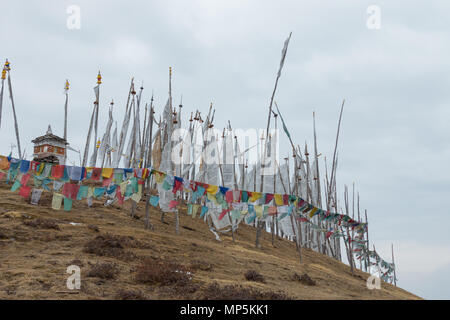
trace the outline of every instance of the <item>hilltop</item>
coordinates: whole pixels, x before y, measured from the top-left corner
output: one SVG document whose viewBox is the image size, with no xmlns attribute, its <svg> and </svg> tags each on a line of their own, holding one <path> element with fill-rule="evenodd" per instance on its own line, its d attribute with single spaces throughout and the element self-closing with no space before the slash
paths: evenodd
<svg viewBox="0 0 450 320">
<path fill-rule="evenodd" d="M 160 222 L 160 209 L 151 208 L 150 215 L 154 230 L 144 229 L 144 200 L 139 203 L 134 219 L 130 215 L 131 200 L 122 207 L 114 205 L 106 208 L 101 202 L 94 201 L 93 207 L 89 208 L 86 201 L 75 201 L 71 212 L 51 210 L 51 192 L 44 193 L 39 205 L 32 205 L 16 193 L 12 193 L 3 180 L 0 184 L 0 299 L 203 299 L 207 298 L 324 299 L 421 299 L 402 289 L 383 282 L 381 290 L 368 290 L 366 286 L 367 273 L 358 270 L 353 276 L 348 266 L 326 256 L 303 248 L 303 264 L 299 263 L 298 254 L 294 243 L 283 239 L 277 239 L 273 248 L 270 234 L 263 232 L 261 250 L 254 247 L 255 229 L 244 224 L 239 225 L 234 244 L 230 234 L 221 235 L 221 242 L 216 241 L 204 220 L 186 215 L 186 208 L 180 207 L 180 235 L 175 234 L 175 220 L 173 214 L 166 214 L 165 223 Z M 70 265 L 78 265 L 81 269 L 81 290 L 69 291 L 66 286 L 67 275 L 66 268 Z"/>
</svg>

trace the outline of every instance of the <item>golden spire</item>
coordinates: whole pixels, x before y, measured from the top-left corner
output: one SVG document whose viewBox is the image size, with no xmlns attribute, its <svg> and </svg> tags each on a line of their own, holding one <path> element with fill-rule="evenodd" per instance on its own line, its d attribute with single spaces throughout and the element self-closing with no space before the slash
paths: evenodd
<svg viewBox="0 0 450 320">
<path fill-rule="evenodd" d="M 66 78 L 65 87 L 64 89 L 67 91 L 69 90 L 69 85 L 70 85 L 68 80 Z"/>
<path fill-rule="evenodd" d="M 172 76 L 172 67 L 169 67 L 169 75 Z"/>
<path fill-rule="evenodd" d="M 102 83 L 101 79 L 102 81 L 102 77 L 100 71 L 98 73 L 97 80 L 97 84 L 101 84 Z"/>
</svg>

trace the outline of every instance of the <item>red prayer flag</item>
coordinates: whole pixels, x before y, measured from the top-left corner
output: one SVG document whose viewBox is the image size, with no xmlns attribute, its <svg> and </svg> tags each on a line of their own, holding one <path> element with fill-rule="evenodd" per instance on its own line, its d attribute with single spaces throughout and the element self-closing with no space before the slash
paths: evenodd
<svg viewBox="0 0 450 320">
<path fill-rule="evenodd" d="M 174 179 L 174 184 L 172 192 L 175 193 L 180 190 L 182 191 L 183 187 L 182 181 L 178 180 L 179 179 Z"/>
<path fill-rule="evenodd" d="M 120 205 L 123 205 L 124 201 L 124 196 L 122 195 L 120 186 L 118 186 L 116 190 L 117 190 L 116 192 L 116 196 Z"/>
<path fill-rule="evenodd" d="M 94 180 L 96 180 L 94 181 L 100 180 L 101 175 L 102 171 L 102 169 L 100 168 L 93 168 L 91 178 L 89 179 Z"/>
<path fill-rule="evenodd" d="M 64 174 L 64 170 L 65 166 L 63 165 L 53 165 L 52 167 L 51 176 L 56 179 L 60 179 L 63 178 Z"/>
<path fill-rule="evenodd" d="M 28 198 L 31 191 L 31 187 L 23 185 L 20 189 L 19 191 L 19 195 L 26 199 Z"/>
<path fill-rule="evenodd" d="M 265 204 L 267 204 L 271 201 L 273 200 L 274 196 L 274 194 L 268 193 L 266 193 L 265 196 Z"/>
<path fill-rule="evenodd" d="M 26 185 L 28 182 L 30 178 L 30 174 L 26 174 L 22 176 L 21 180 L 20 184 L 21 182 L 21 185 Z"/>
<path fill-rule="evenodd" d="M 174 208 L 178 205 L 178 201 L 174 200 L 173 200 L 171 201 L 170 201 L 169 205 L 169 209 L 173 209 Z"/>
<path fill-rule="evenodd" d="M 112 178 L 107 178 L 109 179 L 104 179 L 102 185 L 102 187 L 106 187 L 110 185 L 112 181 Z"/>
<path fill-rule="evenodd" d="M 228 190 L 225 195 L 226 201 L 228 203 L 232 203 L 233 201 L 233 192 L 232 190 Z"/>
<path fill-rule="evenodd" d="M 223 209 L 222 213 L 219 215 L 218 220 L 222 220 L 225 215 L 231 210 L 229 209 Z"/>
</svg>

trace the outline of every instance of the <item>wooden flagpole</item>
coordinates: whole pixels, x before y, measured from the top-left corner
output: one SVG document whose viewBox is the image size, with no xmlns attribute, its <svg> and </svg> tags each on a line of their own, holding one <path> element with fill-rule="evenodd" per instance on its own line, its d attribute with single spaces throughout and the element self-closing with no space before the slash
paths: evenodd
<svg viewBox="0 0 450 320">
<path fill-rule="evenodd" d="M 4 67 L 8 73 L 8 84 L 13 113 L 15 129 L 17 143 L 18 149 L 19 158 L 22 159 L 22 155 L 20 143 L 19 131 L 16 113 L 14 101 L 13 97 L 11 81 L 10 70 L 11 70 L 9 61 L 6 58 L 5 67 Z"/>
<path fill-rule="evenodd" d="M 269 132 L 271 116 L 272 112 L 272 107 L 279 79 L 281 75 L 281 71 L 283 66 L 287 51 L 290 38 L 291 39 L 292 31 L 289 36 L 285 42 L 282 52 L 282 58 L 280 62 L 280 67 L 276 79 L 274 87 L 270 101 L 269 108 L 267 124 L 266 135 L 266 139 L 264 144 L 263 161 L 266 162 L 267 148 L 267 144 Z M 256 232 L 256 237 L 255 246 L 260 249 L 260 244 L 259 240 L 262 226 L 262 222 L 258 220 L 258 224 Z M 264 177 L 263 170 L 261 171 L 261 181 L 260 192 L 263 192 Z M 262 169 L 263 165 L 262 163 L 261 168 Z"/>
</svg>

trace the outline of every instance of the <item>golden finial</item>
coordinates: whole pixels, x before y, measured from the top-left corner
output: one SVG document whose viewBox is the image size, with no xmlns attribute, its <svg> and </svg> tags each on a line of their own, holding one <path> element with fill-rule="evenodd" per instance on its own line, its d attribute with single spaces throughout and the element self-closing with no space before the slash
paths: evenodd
<svg viewBox="0 0 450 320">
<path fill-rule="evenodd" d="M 70 85 L 68 80 L 66 78 L 65 86 L 65 90 L 68 91 L 69 89 L 69 85 Z"/>
<path fill-rule="evenodd" d="M 96 144 L 96 148 L 99 149 L 101 144 L 101 142 L 99 139 Z"/>
<path fill-rule="evenodd" d="M 169 67 L 169 75 L 172 76 L 172 67 Z"/>
<path fill-rule="evenodd" d="M 102 81 L 102 77 L 100 71 L 98 73 L 97 80 L 97 84 L 101 84 L 102 83 L 101 79 Z"/>
<path fill-rule="evenodd" d="M 6 71 L 10 71 L 11 70 L 10 65 L 10 63 L 7 58 L 4 65 L 4 69 L 6 69 Z"/>
<path fill-rule="evenodd" d="M 5 79 L 6 77 L 6 71 L 5 67 L 2 71 L 1 79 Z"/>
</svg>

